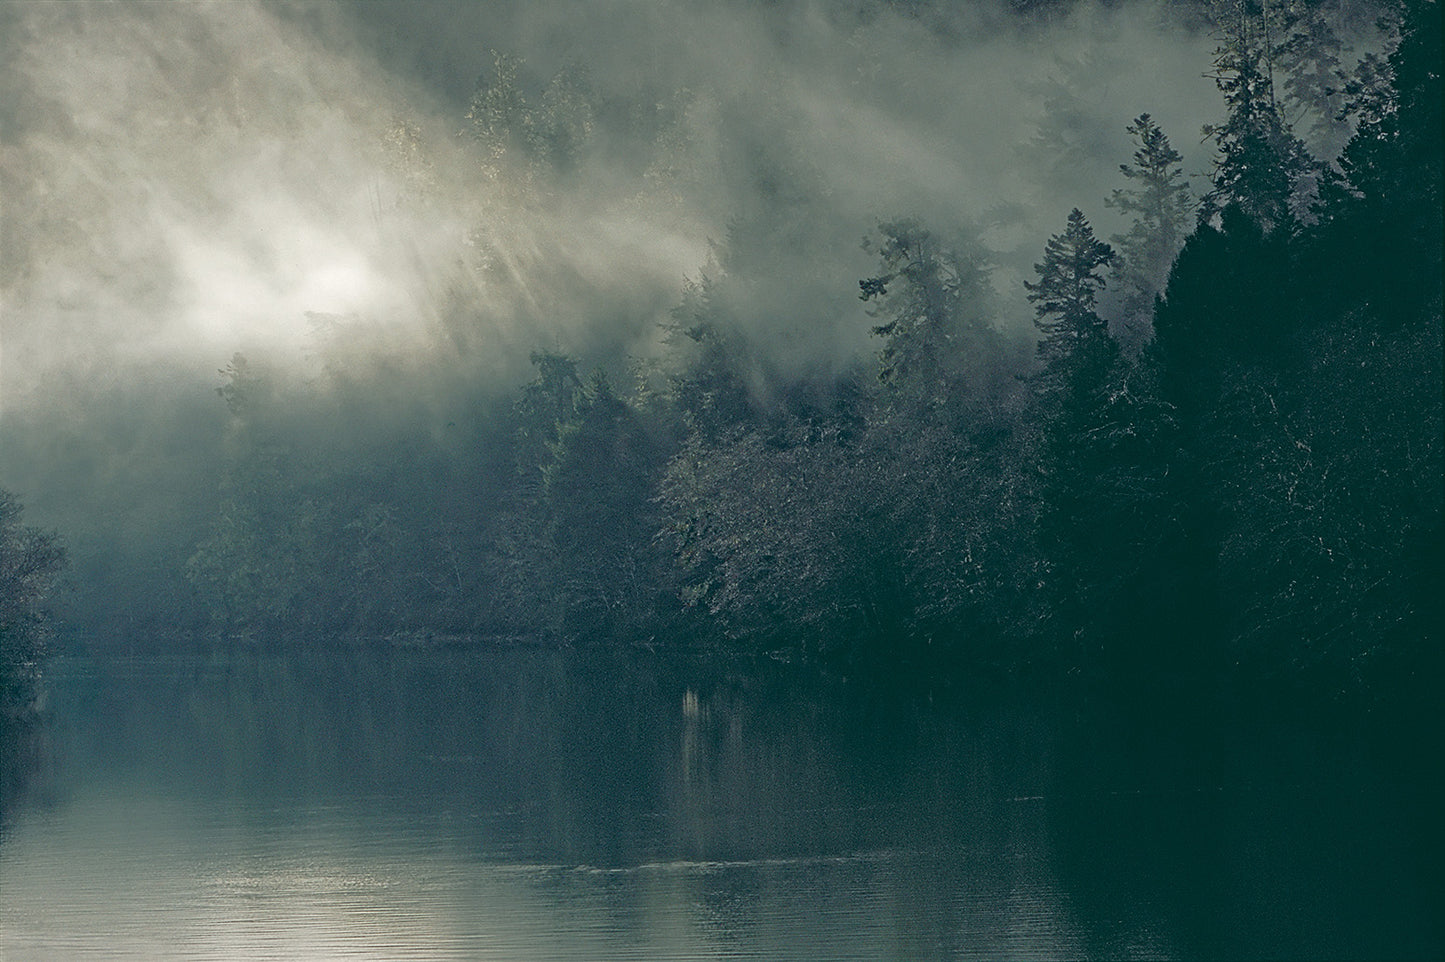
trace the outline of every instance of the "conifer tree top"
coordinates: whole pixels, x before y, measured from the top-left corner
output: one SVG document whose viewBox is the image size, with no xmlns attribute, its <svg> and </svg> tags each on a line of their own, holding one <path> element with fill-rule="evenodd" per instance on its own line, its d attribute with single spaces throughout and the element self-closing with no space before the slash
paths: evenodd
<svg viewBox="0 0 1445 962">
<path fill-rule="evenodd" d="M 1111 246 L 1095 237 L 1092 227 L 1079 209 L 1075 208 L 1069 214 L 1065 231 L 1048 238 L 1042 263 L 1033 265 L 1039 276 L 1038 282 L 1025 282 L 1029 301 L 1036 305 L 1037 325 L 1048 336 L 1068 332 L 1077 337 L 1083 328 L 1101 323 L 1095 312 L 1098 291 L 1106 286 L 1105 278 L 1100 271 L 1112 262 L 1115 255 Z"/>
</svg>

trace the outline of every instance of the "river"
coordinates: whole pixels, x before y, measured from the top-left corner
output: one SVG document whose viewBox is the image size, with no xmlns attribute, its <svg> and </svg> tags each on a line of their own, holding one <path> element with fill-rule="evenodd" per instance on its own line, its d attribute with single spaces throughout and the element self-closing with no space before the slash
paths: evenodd
<svg viewBox="0 0 1445 962">
<path fill-rule="evenodd" d="M 1437 789 L 1348 722 L 1197 706 L 1186 711 L 1124 710 L 1038 694 L 1010 680 L 888 686 L 781 661 L 666 652 L 319 645 L 302 649 L 70 654 L 52 666 L 43 725 L 24 752 L 28 768 L 5 801 L 0 833 L 0 959 L 27 960 L 393 959 L 398 960 L 1241 958 L 1439 957 L 1442 947 Z"/>
</svg>

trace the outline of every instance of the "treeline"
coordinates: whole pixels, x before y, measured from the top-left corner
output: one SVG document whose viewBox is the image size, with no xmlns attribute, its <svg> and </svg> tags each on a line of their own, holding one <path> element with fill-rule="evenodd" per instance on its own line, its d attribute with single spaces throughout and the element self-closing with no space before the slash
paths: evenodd
<svg viewBox="0 0 1445 962">
<path fill-rule="evenodd" d="M 0 732 L 8 733 L 10 723 L 25 719 L 33 709 L 37 686 L 53 635 L 53 625 L 47 604 L 65 566 L 65 551 L 56 534 L 22 523 L 22 508 L 16 496 L 0 488 Z M 9 760 L 0 758 L 0 769 Z"/>
<path fill-rule="evenodd" d="M 877 272 L 858 283 L 879 349 L 870 361 L 813 375 L 776 364 L 739 316 L 788 286 L 769 269 L 800 243 L 822 251 L 837 239 L 798 238 L 782 192 L 768 209 L 744 213 L 672 313 L 661 355 L 622 371 L 593 370 L 560 349 L 533 354 L 534 379 L 504 401 L 457 383 L 457 369 L 346 354 L 344 322 L 321 348 L 325 372 L 308 382 L 239 355 L 226 367 L 220 393 L 231 413 L 220 511 L 186 567 L 218 633 L 447 633 L 670 643 L 681 639 L 902 660 L 948 659 L 1114 673 L 1205 670 L 1322 671 L 1342 680 L 1421 670 L 1438 659 L 1442 554 L 1440 20 L 1438 3 L 1414 0 L 1388 17 L 1391 45 L 1346 76 L 1318 4 L 1238 4 L 1223 18 L 1214 69 L 1226 119 L 1205 131 L 1217 153 L 1209 191 L 1197 198 L 1165 133 L 1146 113 L 1127 127 L 1138 145 L 1108 203 L 1129 221 L 1123 233 L 1102 239 L 1078 209 L 1045 244 L 1024 293 L 1035 314 L 1036 339 L 1008 331 L 993 257 L 976 228 L 903 219 L 883 224 L 867 242 Z M 525 189 L 543 192 L 586 163 L 598 111 L 612 110 L 568 67 L 531 103 L 517 86 L 514 63 L 500 56 L 468 115 L 485 176 L 526 170 Z M 671 121 L 659 113 L 649 180 L 685 187 Z M 1301 122 L 1351 126 L 1353 134 L 1337 159 L 1313 157 L 1295 128 Z M 423 192 L 428 171 L 399 127 L 397 153 Z"/>
</svg>

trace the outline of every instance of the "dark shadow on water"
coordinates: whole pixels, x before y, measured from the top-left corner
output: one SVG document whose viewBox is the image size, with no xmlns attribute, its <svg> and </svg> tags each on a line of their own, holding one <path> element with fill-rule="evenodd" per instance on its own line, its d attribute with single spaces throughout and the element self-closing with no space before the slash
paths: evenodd
<svg viewBox="0 0 1445 962">
<path fill-rule="evenodd" d="M 1120 695 L 1086 702 L 1060 742 L 1051 829 L 1062 877 L 1088 925 L 1089 953 L 1102 958 L 1131 956 L 1152 941 L 1177 958 L 1439 958 L 1444 951 L 1441 814 L 1444 810 L 1437 734 L 1371 703 L 1276 690 L 1173 686 L 1136 697 Z"/>
</svg>

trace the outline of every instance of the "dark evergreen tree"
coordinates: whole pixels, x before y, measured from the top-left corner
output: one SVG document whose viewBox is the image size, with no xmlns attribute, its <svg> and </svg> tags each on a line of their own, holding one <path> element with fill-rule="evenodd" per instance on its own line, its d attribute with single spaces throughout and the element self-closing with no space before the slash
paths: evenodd
<svg viewBox="0 0 1445 962">
<path fill-rule="evenodd" d="M 494 599 L 490 629 L 571 640 L 586 636 L 618 639 L 652 633 L 669 607 L 665 595 L 672 582 L 652 538 L 659 525 L 652 500 L 670 448 L 667 433 L 617 394 L 601 370 L 582 381 L 571 356 L 539 351 L 532 358 L 537 376 L 523 388 L 514 407 L 517 474 L 499 524 L 490 535 L 492 557 L 486 567 L 495 575 L 485 589 Z"/>
<path fill-rule="evenodd" d="M 1442 264 L 1442 169 L 1441 8 L 1437 0 L 1407 0 L 1398 3 L 1399 39 L 1385 62 L 1364 61 L 1365 73 L 1354 86 L 1350 111 L 1357 119 L 1357 130 L 1340 159 L 1342 175 L 1327 194 L 1323 214 L 1327 222 L 1320 233 L 1323 250 L 1313 281 L 1328 291 L 1367 301 L 1375 315 L 1399 322 L 1424 309 L 1438 311 Z"/>
<path fill-rule="evenodd" d="M 603 372 L 593 373 L 578 397 L 573 417 L 558 425 L 549 461 L 543 468 L 542 502 L 557 580 L 543 592 L 542 603 L 553 612 L 556 629 L 564 638 L 589 634 L 612 638 L 631 636 L 650 630 L 665 603 L 661 593 L 666 583 L 652 537 L 658 527 L 653 498 L 666 453 L 662 440 L 614 390 Z"/>
<path fill-rule="evenodd" d="M 1272 371 L 1237 364 L 1222 371 L 1212 429 L 1204 418 L 1208 477 L 1220 510 L 1220 579 L 1238 614 L 1222 631 L 1255 670 L 1328 672 L 1331 683 L 1355 685 L 1370 679 L 1437 678 L 1441 665 L 1438 603 L 1419 589 L 1422 569 L 1439 580 L 1441 417 L 1440 9 L 1437 2 L 1391 4 L 1398 41 L 1383 59 L 1365 58 L 1350 91 L 1349 109 L 1358 129 L 1341 157 L 1341 174 L 1326 186 L 1319 206 L 1320 224 L 1301 239 L 1291 273 L 1279 289 L 1306 324 L 1297 325 L 1293 355 Z"/>
<path fill-rule="evenodd" d="M 544 484 L 546 467 L 551 460 L 561 432 L 577 419 L 583 397 L 583 384 L 574 359 L 564 354 L 550 351 L 536 351 L 529 356 L 536 373 L 532 381 L 523 386 L 513 408 L 516 421 L 516 465 L 523 490 L 536 494 Z"/>
<path fill-rule="evenodd" d="M 1170 274 L 1161 305 L 1155 311 L 1154 330 L 1165 360 L 1165 388 L 1172 402 L 1189 408 L 1215 388 L 1220 367 L 1231 360 L 1276 358 L 1288 347 L 1290 335 L 1302 318 L 1291 287 L 1291 250 L 1285 235 L 1269 234 L 1241 207 L 1232 204 L 1221 213 L 1218 227 L 1202 223 L 1181 249 Z"/>
<path fill-rule="evenodd" d="M 1220 641 L 1220 554 L 1229 510 L 1220 486 L 1224 463 L 1238 460 L 1222 452 L 1261 427 L 1252 417 L 1256 409 L 1222 404 L 1242 367 L 1255 368 L 1262 357 L 1279 354 L 1263 348 L 1281 345 L 1287 326 L 1280 319 L 1289 313 L 1284 291 L 1288 278 L 1279 235 L 1267 239 L 1256 221 L 1236 205 L 1223 210 L 1218 228 L 1203 222 L 1181 249 L 1155 312 L 1155 337 L 1144 360 L 1158 371 L 1159 398 L 1169 405 L 1175 426 L 1173 450 L 1163 453 L 1168 465 L 1166 497 L 1174 518 L 1174 536 L 1170 552 L 1179 586 L 1180 625 L 1201 655 L 1215 649 Z"/>
<path fill-rule="evenodd" d="M 1043 262 L 1033 266 L 1040 279 L 1036 282 L 1025 282 L 1029 301 L 1037 306 L 1035 324 L 1041 335 L 1037 352 L 1043 367 L 1039 382 L 1047 393 L 1065 386 L 1073 372 L 1073 367 L 1109 341 L 1106 322 L 1096 313 L 1098 294 L 1107 285 L 1103 270 L 1112 264 L 1116 255 L 1110 245 L 1098 239 L 1081 211 L 1076 208 L 1068 216 L 1066 230 L 1047 240 Z"/>
<path fill-rule="evenodd" d="M 1383 63 L 1367 60 L 1352 96 L 1359 129 L 1341 159 L 1342 175 L 1322 191 L 1318 226 L 1290 234 L 1261 221 L 1238 195 L 1185 243 L 1156 312 L 1154 354 L 1179 427 L 1179 453 L 1169 475 L 1187 535 L 1180 568 L 1197 587 L 1183 607 L 1249 674 L 1324 672 L 1332 684 L 1353 684 L 1391 672 L 1398 677 L 1432 662 L 1425 604 L 1400 560 L 1434 558 L 1415 538 L 1439 529 L 1440 386 L 1439 263 L 1439 18 L 1436 4 L 1402 4 L 1400 44 Z"/>
<path fill-rule="evenodd" d="M 1111 247 L 1097 238 L 1081 211 L 1073 209 L 1063 232 L 1048 239 L 1043 261 L 1035 265 L 1038 281 L 1024 283 L 1036 311 L 1035 324 L 1041 334 L 1037 353 L 1042 366 L 1035 378 L 1041 435 L 1038 453 L 1040 512 L 1038 542 L 1048 620 L 1054 625 L 1053 636 L 1080 635 L 1089 619 L 1088 586 L 1100 577 L 1092 565 L 1100 546 L 1090 543 L 1095 528 L 1087 522 L 1096 505 L 1091 504 L 1094 476 L 1101 466 L 1096 455 L 1098 421 L 1108 405 L 1109 383 L 1119 360 L 1118 348 L 1096 310 L 1098 293 L 1106 286 L 1105 271 L 1116 257 Z"/>
</svg>

